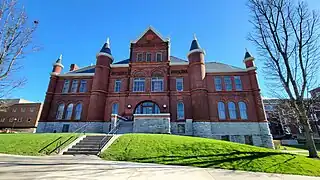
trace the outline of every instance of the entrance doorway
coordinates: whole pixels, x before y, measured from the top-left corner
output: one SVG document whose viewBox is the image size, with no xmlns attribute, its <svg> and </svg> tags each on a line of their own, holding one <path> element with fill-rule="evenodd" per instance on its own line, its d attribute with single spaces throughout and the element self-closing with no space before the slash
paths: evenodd
<svg viewBox="0 0 320 180">
<path fill-rule="evenodd" d="M 146 102 L 142 102 L 136 106 L 134 113 L 137 114 L 160 114 L 160 109 L 158 105 L 157 104 L 150 101 L 144 101 Z"/>
</svg>

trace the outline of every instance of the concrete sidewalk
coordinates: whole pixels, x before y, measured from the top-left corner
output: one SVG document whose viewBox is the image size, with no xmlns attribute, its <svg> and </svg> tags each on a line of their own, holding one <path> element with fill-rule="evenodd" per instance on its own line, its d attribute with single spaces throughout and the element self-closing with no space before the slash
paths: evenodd
<svg viewBox="0 0 320 180">
<path fill-rule="evenodd" d="M 146 179 L 151 180 L 155 179 L 168 180 L 172 179 L 177 180 L 257 180 L 261 179 L 272 180 L 311 180 L 320 179 L 317 177 L 312 177 L 288 175 L 270 174 L 227 170 L 204 168 L 200 168 L 177 166 L 171 166 L 152 164 L 146 164 L 126 162 L 115 162 L 102 160 L 95 156 L 50 156 L 38 157 L 22 156 L 0 155 L 0 180 L 12 180 L 21 179 L 26 180 L 43 179 L 54 179 L 69 180 L 74 179 L 111 180 L 115 179 L 120 180 L 136 180 Z"/>
</svg>

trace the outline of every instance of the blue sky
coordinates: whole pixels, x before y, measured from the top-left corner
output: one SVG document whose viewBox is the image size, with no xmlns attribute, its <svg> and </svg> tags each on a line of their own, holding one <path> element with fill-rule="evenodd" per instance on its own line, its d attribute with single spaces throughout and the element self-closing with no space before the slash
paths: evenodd
<svg viewBox="0 0 320 180">
<path fill-rule="evenodd" d="M 246 47 L 254 55 L 256 54 L 254 46 L 246 38 L 251 29 L 249 18 L 249 12 L 245 4 L 247 0 L 199 0 L 195 1 L 187 0 L 155 0 L 151 1 L 143 0 L 130 1 L 126 0 L 94 0 L 90 1 L 80 0 L 53 0 L 49 1 L 31 0 L 22 0 L 30 20 L 39 20 L 39 27 L 34 37 L 34 42 L 42 47 L 41 51 L 30 55 L 19 63 L 24 66 L 17 75 L 24 77 L 28 80 L 26 85 L 11 94 L 11 98 L 22 98 L 34 101 L 43 101 L 49 81 L 49 74 L 52 68 L 52 63 L 63 53 L 64 71 L 68 71 L 71 63 L 75 63 L 81 67 L 95 63 L 95 55 L 100 49 L 107 37 L 110 37 L 112 51 L 116 61 L 129 57 L 129 41 L 136 39 L 150 24 L 165 37 L 171 37 L 171 54 L 185 60 L 194 32 L 196 34 L 200 44 L 206 51 L 206 61 L 216 61 L 240 67 L 245 67 L 242 62 Z M 264 96 L 268 96 L 268 89 L 264 86 L 263 75 L 258 69 L 259 82 Z M 320 0 L 308 0 L 310 7 L 320 10 Z M 262 64 L 256 56 L 256 64 L 258 68 L 262 69 Z"/>
</svg>

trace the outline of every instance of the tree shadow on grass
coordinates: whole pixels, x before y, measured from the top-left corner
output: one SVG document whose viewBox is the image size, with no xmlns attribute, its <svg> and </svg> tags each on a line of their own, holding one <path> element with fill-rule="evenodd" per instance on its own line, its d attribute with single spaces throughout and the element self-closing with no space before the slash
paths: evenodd
<svg viewBox="0 0 320 180">
<path fill-rule="evenodd" d="M 157 163 L 173 165 L 193 166 L 206 168 L 211 167 L 223 167 L 223 164 L 229 164 L 227 169 L 235 169 L 241 166 L 241 169 L 250 168 L 250 163 L 255 160 L 260 158 L 264 158 L 269 156 L 280 155 L 284 154 L 280 152 L 251 152 L 239 151 L 235 151 L 230 153 L 213 154 L 203 155 L 191 155 L 193 156 L 184 155 L 159 156 L 139 158 L 133 158 L 129 160 L 133 161 L 151 163 L 157 162 Z M 290 161 L 295 158 L 295 155 L 289 154 L 293 157 L 288 159 L 284 161 L 278 162 L 278 161 L 272 166 L 276 166 L 286 162 Z"/>
</svg>

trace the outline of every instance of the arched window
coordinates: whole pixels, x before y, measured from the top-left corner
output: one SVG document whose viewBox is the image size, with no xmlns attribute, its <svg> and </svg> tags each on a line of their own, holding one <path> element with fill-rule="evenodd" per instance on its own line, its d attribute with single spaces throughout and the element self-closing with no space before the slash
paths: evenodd
<svg viewBox="0 0 320 180">
<path fill-rule="evenodd" d="M 67 109 L 65 115 L 65 119 L 70 120 L 72 117 L 73 108 L 73 104 L 69 104 L 67 107 Z"/>
<path fill-rule="evenodd" d="M 80 103 L 76 105 L 75 110 L 75 118 L 76 120 L 80 120 L 81 118 L 82 108 L 82 104 Z"/>
<path fill-rule="evenodd" d="M 177 103 L 177 118 L 178 120 L 183 119 L 184 119 L 184 103 L 180 101 L 180 102 Z"/>
<path fill-rule="evenodd" d="M 229 114 L 230 119 L 236 119 L 237 118 L 236 111 L 236 107 L 234 102 L 228 102 L 228 106 Z"/>
<path fill-rule="evenodd" d="M 61 105 L 60 103 L 57 109 L 56 115 L 56 119 L 62 119 L 63 117 L 64 109 L 65 105 L 62 103 Z"/>
<path fill-rule="evenodd" d="M 112 114 L 118 114 L 119 104 L 117 103 L 113 103 L 112 106 Z"/>
<path fill-rule="evenodd" d="M 148 101 L 147 102 L 143 102 L 137 105 L 136 109 L 135 110 L 135 114 L 158 114 L 160 113 L 160 109 L 158 105 L 152 102 Z"/>
<path fill-rule="evenodd" d="M 240 102 L 238 103 L 240 114 L 241 119 L 248 119 L 247 114 L 247 108 L 245 103 L 244 102 Z"/>
<path fill-rule="evenodd" d="M 226 119 L 225 105 L 224 102 L 218 102 L 218 113 L 219 119 Z"/>
</svg>

